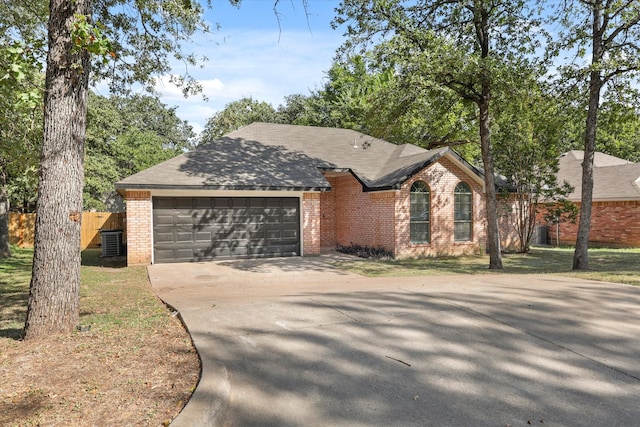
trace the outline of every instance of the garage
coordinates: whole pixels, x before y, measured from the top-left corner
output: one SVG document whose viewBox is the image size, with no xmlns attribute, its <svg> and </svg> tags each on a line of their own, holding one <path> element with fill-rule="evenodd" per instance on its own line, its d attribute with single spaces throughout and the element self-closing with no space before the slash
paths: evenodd
<svg viewBox="0 0 640 427">
<path fill-rule="evenodd" d="M 153 241 L 154 259 L 156 263 L 205 261 L 217 259 L 300 256 L 300 200 L 295 197 L 280 198 L 270 197 L 153 197 Z"/>
</svg>

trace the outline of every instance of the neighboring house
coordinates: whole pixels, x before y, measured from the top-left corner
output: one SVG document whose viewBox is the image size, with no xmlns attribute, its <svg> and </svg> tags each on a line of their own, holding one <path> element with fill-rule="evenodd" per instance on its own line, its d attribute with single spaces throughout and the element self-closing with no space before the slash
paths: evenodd
<svg viewBox="0 0 640 427">
<path fill-rule="evenodd" d="M 634 163 L 602 153 L 595 153 L 593 178 L 594 182 L 591 224 L 589 242 L 596 245 L 624 247 L 640 246 L 640 163 Z M 569 200 L 575 202 L 580 209 L 582 185 L 582 163 L 584 155 L 583 151 L 574 150 L 566 153 L 560 158 L 558 177 L 559 182 L 566 181 L 574 187 L 574 191 L 568 196 Z M 575 244 L 578 225 L 567 222 L 562 222 L 558 225 L 549 225 L 549 232 L 552 242 L 556 242 L 559 235 L 560 244 Z"/>
<path fill-rule="evenodd" d="M 125 197 L 127 205 L 127 244 L 129 264 L 194 261 L 240 257 L 315 255 L 324 247 L 355 244 L 383 248 L 400 257 L 476 254 L 485 248 L 486 234 L 484 182 L 482 174 L 449 148 L 427 150 L 411 145 L 396 145 L 351 130 L 262 123 L 255 123 L 116 183 L 117 191 Z"/>
</svg>

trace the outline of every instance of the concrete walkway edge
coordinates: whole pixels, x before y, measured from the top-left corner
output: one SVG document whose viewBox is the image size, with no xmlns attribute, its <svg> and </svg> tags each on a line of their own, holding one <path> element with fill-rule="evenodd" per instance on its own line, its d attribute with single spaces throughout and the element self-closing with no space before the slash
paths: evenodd
<svg viewBox="0 0 640 427">
<path fill-rule="evenodd" d="M 194 343 L 192 334 L 181 313 L 164 300 L 165 304 L 177 312 L 183 326 L 190 336 L 194 347 L 199 357 L 201 366 L 200 378 L 189 400 L 177 417 L 171 423 L 171 427 L 191 427 L 195 426 L 212 427 L 221 425 L 229 399 L 230 389 L 230 383 L 227 369 L 214 361 L 206 358 Z"/>
</svg>

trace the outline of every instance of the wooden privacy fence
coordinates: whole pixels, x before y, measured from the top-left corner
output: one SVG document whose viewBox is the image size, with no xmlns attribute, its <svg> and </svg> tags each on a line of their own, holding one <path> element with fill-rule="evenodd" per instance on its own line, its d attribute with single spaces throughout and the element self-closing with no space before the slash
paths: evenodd
<svg viewBox="0 0 640 427">
<path fill-rule="evenodd" d="M 82 217 L 81 242 L 81 250 L 89 248 L 97 248 L 101 246 L 101 241 L 100 230 L 125 230 L 126 226 L 126 212 L 113 213 L 109 212 L 83 212 Z M 34 243 L 35 213 L 23 213 L 10 212 L 9 217 L 9 236 L 10 244 L 16 245 L 20 247 L 33 247 Z M 126 241 L 123 233 L 123 242 Z"/>
</svg>

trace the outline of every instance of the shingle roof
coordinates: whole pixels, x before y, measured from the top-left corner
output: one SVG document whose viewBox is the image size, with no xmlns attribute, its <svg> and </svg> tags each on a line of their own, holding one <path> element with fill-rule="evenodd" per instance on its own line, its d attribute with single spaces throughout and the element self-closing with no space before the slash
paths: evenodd
<svg viewBox="0 0 640 427">
<path fill-rule="evenodd" d="M 594 182 L 593 201 L 601 201 L 640 200 L 640 163 L 635 163 L 602 153 L 596 152 L 594 160 Z M 575 150 L 565 153 L 560 159 L 558 176 L 559 182 L 566 181 L 574 187 L 574 191 L 569 196 L 569 200 L 580 201 L 582 185 L 582 163 L 584 156 L 584 151 Z"/>
<path fill-rule="evenodd" d="M 157 188 L 196 188 L 219 189 L 327 190 L 331 187 L 322 174 L 326 170 L 350 171 L 363 185 L 365 191 L 371 191 L 394 188 L 425 166 L 445 155 L 456 159 L 477 175 L 482 175 L 448 148 L 429 150 L 407 144 L 399 146 L 352 130 L 332 128 L 260 123 L 254 123 L 122 180 L 116 184 L 116 189 Z"/>
</svg>

